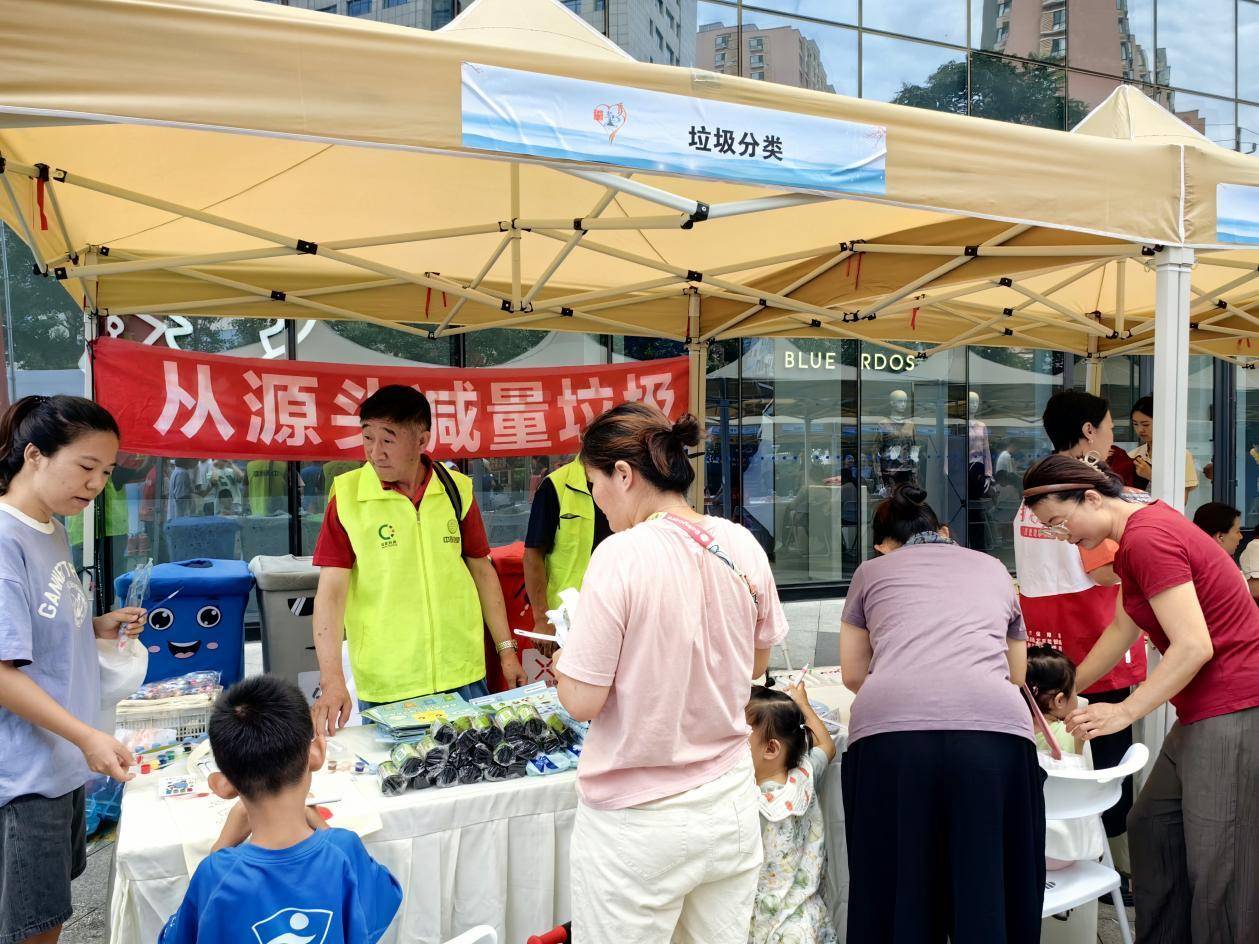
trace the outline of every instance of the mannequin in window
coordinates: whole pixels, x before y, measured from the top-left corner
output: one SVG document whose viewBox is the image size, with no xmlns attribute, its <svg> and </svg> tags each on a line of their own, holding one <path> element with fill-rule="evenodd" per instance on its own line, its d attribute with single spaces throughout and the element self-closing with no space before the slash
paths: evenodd
<svg viewBox="0 0 1259 944">
<path fill-rule="evenodd" d="M 905 482 L 916 482 L 920 451 L 915 425 L 910 414 L 910 401 L 908 392 L 898 389 L 890 392 L 887 418 L 879 423 L 875 441 L 876 448 L 875 461 L 877 477 L 883 494 L 889 494 L 895 485 Z"/>
<path fill-rule="evenodd" d="M 977 418 L 982 406 L 978 392 L 972 391 L 968 395 L 968 450 L 967 473 L 968 523 L 968 544 L 973 550 L 988 551 L 992 545 L 991 522 L 992 499 L 995 495 L 995 481 L 988 429 L 985 423 Z"/>
</svg>

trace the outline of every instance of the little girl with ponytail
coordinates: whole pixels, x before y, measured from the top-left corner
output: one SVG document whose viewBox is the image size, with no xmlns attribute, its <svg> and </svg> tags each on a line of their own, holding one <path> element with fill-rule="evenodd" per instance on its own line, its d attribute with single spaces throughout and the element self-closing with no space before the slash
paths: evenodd
<svg viewBox="0 0 1259 944">
<path fill-rule="evenodd" d="M 805 944 L 833 944 L 837 939 L 819 889 L 825 870 L 825 843 L 824 822 L 817 796 L 818 782 L 837 749 L 825 726 L 810 704 L 803 681 L 785 692 L 754 685 L 746 711 L 759 798 L 764 855 L 749 944 L 789 941 Z"/>
</svg>

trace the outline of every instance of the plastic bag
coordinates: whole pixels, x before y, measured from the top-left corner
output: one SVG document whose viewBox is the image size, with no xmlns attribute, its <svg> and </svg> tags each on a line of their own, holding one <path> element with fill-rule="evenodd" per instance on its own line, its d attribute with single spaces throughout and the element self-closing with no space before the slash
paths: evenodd
<svg viewBox="0 0 1259 944">
<path fill-rule="evenodd" d="M 148 652 L 137 640 L 129 637 L 121 648 L 114 639 L 98 639 L 96 641 L 100 674 L 100 710 L 96 726 L 100 730 L 113 735 L 118 702 L 129 698 L 142 684 L 148 668 Z"/>
</svg>

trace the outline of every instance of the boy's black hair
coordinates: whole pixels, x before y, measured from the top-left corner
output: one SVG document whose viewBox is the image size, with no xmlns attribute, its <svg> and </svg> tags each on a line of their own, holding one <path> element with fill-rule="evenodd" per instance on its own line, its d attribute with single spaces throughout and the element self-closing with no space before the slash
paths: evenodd
<svg viewBox="0 0 1259 944">
<path fill-rule="evenodd" d="M 1048 711 L 1057 694 L 1063 693 L 1069 696 L 1075 689 L 1076 666 L 1059 650 L 1049 645 L 1036 645 L 1028 648 L 1027 657 L 1026 682 L 1042 712 Z"/>
<path fill-rule="evenodd" d="M 1216 502 L 1212 501 L 1201 506 L 1194 512 L 1193 523 L 1199 528 L 1212 537 L 1229 532 L 1241 514 L 1240 510 L 1224 502 Z"/>
<path fill-rule="evenodd" d="M 806 724 L 803 712 L 791 697 L 783 692 L 754 684 L 746 711 L 746 719 L 749 725 L 766 740 L 775 739 L 782 745 L 788 770 L 798 767 L 811 746 L 812 736 Z"/>
<path fill-rule="evenodd" d="M 431 407 L 425 395 L 412 387 L 395 384 L 382 387 L 363 402 L 359 411 L 360 421 L 374 420 L 391 422 L 399 425 L 418 424 L 426 430 L 432 429 Z"/>
<path fill-rule="evenodd" d="M 215 761 L 220 771 L 241 795 L 251 799 L 273 794 L 300 781 L 308 769 L 309 748 L 315 734 L 309 706 L 300 690 L 290 682 L 272 675 L 261 675 L 248 678 L 230 687 L 219 696 L 213 708 L 209 723 L 209 738 Z"/>
<path fill-rule="evenodd" d="M 1072 448 L 1084 438 L 1083 427 L 1086 423 L 1099 427 L 1109 410 L 1109 404 L 1105 399 L 1080 390 L 1069 389 L 1055 393 L 1048 399 L 1042 418 L 1043 426 L 1056 452 L 1063 452 Z"/>
</svg>

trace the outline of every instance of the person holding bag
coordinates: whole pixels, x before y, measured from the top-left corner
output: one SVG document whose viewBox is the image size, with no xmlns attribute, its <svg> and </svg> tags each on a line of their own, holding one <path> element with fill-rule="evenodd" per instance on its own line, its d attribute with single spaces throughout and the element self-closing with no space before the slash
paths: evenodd
<svg viewBox="0 0 1259 944">
<path fill-rule="evenodd" d="M 581 455 L 596 504 L 604 511 L 614 533 L 596 548 L 584 578 L 573 624 L 557 664 L 559 698 L 571 715 L 591 723 L 578 773 L 579 803 L 571 846 L 573 938 L 634 944 L 747 944 L 762 858 L 757 792 L 744 711 L 752 679 L 765 673 L 771 647 L 782 641 L 788 629 L 764 550 L 743 526 L 693 512 L 685 496 L 695 477 L 687 449 L 699 443 L 700 423 L 690 414 L 673 424 L 657 407 L 627 402 L 597 417 L 583 436 Z"/>
<path fill-rule="evenodd" d="M 127 782 L 133 755 L 112 736 L 94 728 L 100 709 L 100 671 L 94 639 L 110 640 L 116 648 L 120 632 L 135 637 L 143 627 L 146 612 L 139 608 L 123 608 L 96 618 L 70 558 L 65 528 L 54 517 L 80 515 L 104 489 L 116 461 L 120 434 L 114 418 L 98 404 L 81 398 L 33 396 L 17 401 L 0 420 L 0 942 L 55 942 L 71 912 L 71 881 L 86 868 L 84 789 L 90 770 Z"/>
</svg>

